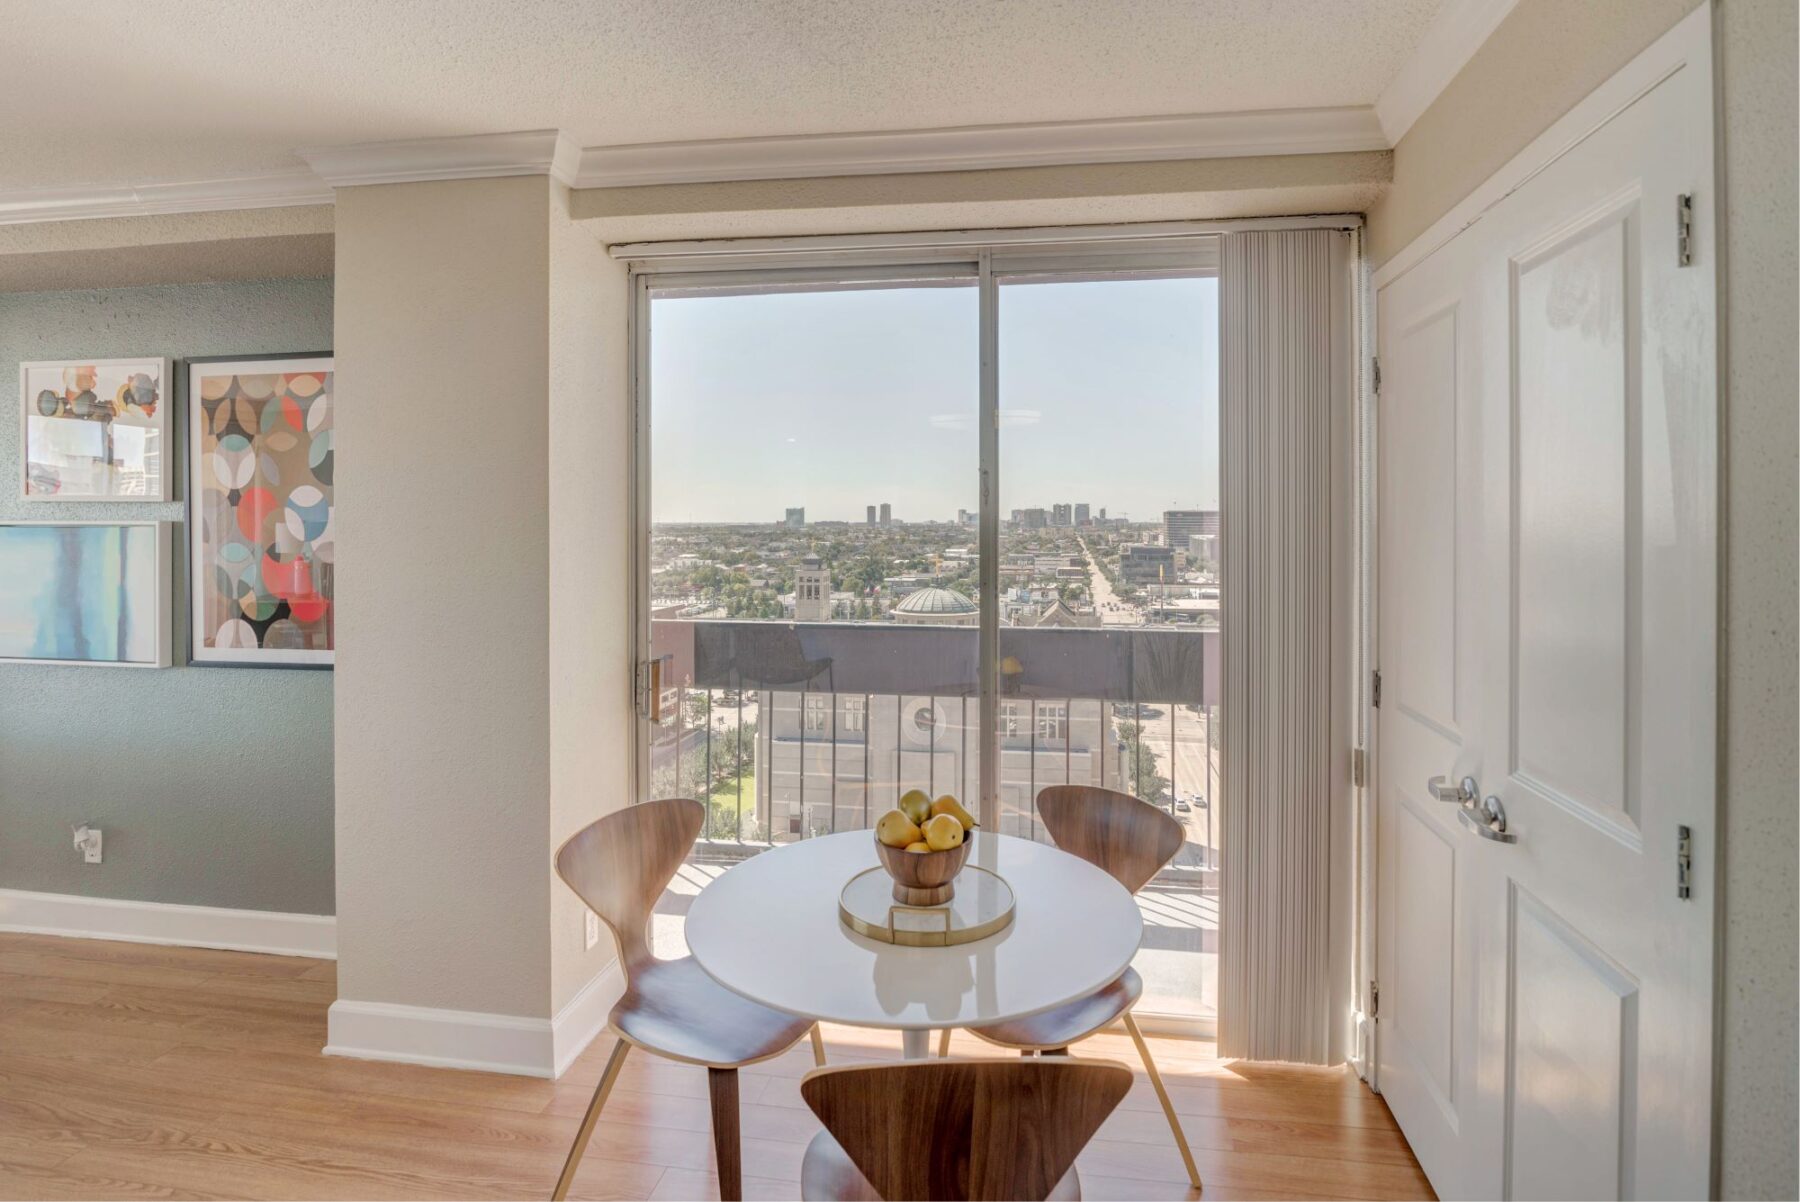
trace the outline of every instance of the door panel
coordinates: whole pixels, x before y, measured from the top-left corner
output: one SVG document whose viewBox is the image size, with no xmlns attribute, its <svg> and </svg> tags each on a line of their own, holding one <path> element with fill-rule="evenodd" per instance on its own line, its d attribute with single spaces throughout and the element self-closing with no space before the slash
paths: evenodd
<svg viewBox="0 0 1800 1202">
<path fill-rule="evenodd" d="M 1589 941 L 1523 889 L 1513 889 L 1512 1013 L 1515 1027 L 1510 1041 L 1509 1080 L 1535 1082 L 1529 1092 L 1511 1091 L 1506 1197 L 1526 1199 L 1604 1199 L 1633 1196 L 1621 1174 L 1630 1170 L 1630 1147 L 1635 1133 L 1629 1081 L 1636 1041 L 1636 982 Z"/>
<path fill-rule="evenodd" d="M 1627 818 L 1626 761 L 1630 518 L 1627 511 L 1628 448 L 1636 399 L 1628 380 L 1627 309 L 1636 310 L 1634 202 L 1566 233 L 1559 231 L 1544 247 L 1514 261 L 1513 314 L 1516 355 L 1514 569 L 1516 600 L 1514 772 L 1546 792 L 1615 822 Z"/>
<path fill-rule="evenodd" d="M 1396 672 L 1395 703 L 1378 711 L 1380 1079 L 1393 1111 L 1442 1197 L 1700 1197 L 1709 1189 L 1714 884 L 1698 872 L 1686 894 L 1677 890 L 1679 831 L 1689 832 L 1695 865 L 1707 863 L 1714 827 L 1716 516 L 1716 278 L 1711 256 L 1711 80 L 1704 19 L 1689 24 L 1697 48 L 1606 122 L 1496 203 L 1445 246 L 1382 288 L 1378 302 L 1381 352 L 1381 661 Z M 1428 778 L 1469 776 L 1488 811 L 1505 810 L 1505 842 L 1475 809 L 1433 797 Z M 1677 197 L 1694 197 L 1693 259 L 1677 257 Z"/>
<path fill-rule="evenodd" d="M 1440 829 L 1426 821 L 1414 807 L 1402 805 L 1396 812 L 1398 854 L 1410 870 L 1397 881 L 1395 959 L 1387 995 L 1392 1004 L 1384 1016 L 1388 1037 L 1395 1041 L 1395 1052 L 1408 1056 L 1419 1079 L 1450 1125 L 1455 1126 L 1454 987 L 1455 928 L 1452 908 L 1442 904 L 1442 899 L 1455 897 L 1455 847 Z"/>
</svg>

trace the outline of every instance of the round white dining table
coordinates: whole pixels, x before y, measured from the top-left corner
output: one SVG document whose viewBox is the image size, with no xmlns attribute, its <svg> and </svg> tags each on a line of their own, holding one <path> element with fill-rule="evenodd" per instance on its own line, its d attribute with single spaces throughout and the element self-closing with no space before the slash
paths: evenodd
<svg viewBox="0 0 1800 1202">
<path fill-rule="evenodd" d="M 982 940 L 945 947 L 909 947 L 878 941 L 850 931 L 839 918 L 838 897 L 849 878 L 878 863 L 871 831 L 856 831 L 806 839 L 752 857 L 717 877 L 691 904 L 684 927 L 690 952 L 703 969 L 724 987 L 770 1007 L 814 1020 L 902 1031 L 906 1057 L 924 1058 L 934 1029 L 980 1026 L 1023 1017 L 1072 1001 L 1114 981 L 1127 968 L 1142 938 L 1142 918 L 1134 900 L 1118 882 L 1093 864 L 1048 845 L 1016 837 L 976 832 L 968 861 L 1003 877 L 1015 894 L 1015 918 L 1005 929 Z M 959 886 L 972 877 L 965 867 Z"/>
</svg>

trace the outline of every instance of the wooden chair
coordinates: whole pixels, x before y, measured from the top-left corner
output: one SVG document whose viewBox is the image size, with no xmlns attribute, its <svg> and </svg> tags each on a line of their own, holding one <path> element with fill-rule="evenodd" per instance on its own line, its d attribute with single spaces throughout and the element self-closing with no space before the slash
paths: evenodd
<svg viewBox="0 0 1800 1202">
<path fill-rule="evenodd" d="M 1080 1199 L 1075 1158 L 1130 1088 L 1131 1072 L 1122 1065 L 1102 1061 L 966 1059 L 836 1067 L 812 1071 L 801 1082 L 802 1097 L 826 1127 L 809 1145 L 802 1163 L 802 1198 L 847 1200 Z"/>
<path fill-rule="evenodd" d="M 742 1197 L 737 1068 L 780 1055 L 811 1030 L 815 1063 L 824 1064 L 823 1043 L 814 1023 L 757 1004 L 715 983 L 691 957 L 661 961 L 653 955 L 647 936 L 653 907 L 701 831 L 705 808 L 693 799 L 666 799 L 629 806 L 583 828 L 557 849 L 556 873 L 608 926 L 617 942 L 626 991 L 609 1014 L 608 1028 L 618 1037 L 557 1182 L 553 1199 L 564 1200 L 605 1102 L 631 1047 L 707 1068 L 718 1174 L 722 1199 Z"/>
<path fill-rule="evenodd" d="M 1047 787 L 1038 794 L 1038 808 L 1045 827 L 1058 847 L 1089 861 L 1108 873 L 1134 895 L 1180 850 L 1186 833 L 1181 824 L 1164 810 L 1123 793 L 1097 787 L 1068 785 Z M 1135 1045 L 1166 1116 L 1194 1190 L 1203 1187 L 1193 1156 L 1146 1042 L 1130 1011 L 1144 989 L 1142 978 L 1129 967 L 1117 980 L 1092 994 L 1046 1012 L 1000 1024 L 971 1029 L 971 1033 L 991 1043 L 1030 1054 L 1065 1055 L 1069 1046 L 1095 1033 L 1116 1020 L 1121 1021 Z M 947 1054 L 949 1031 L 944 1031 L 939 1054 Z"/>
</svg>

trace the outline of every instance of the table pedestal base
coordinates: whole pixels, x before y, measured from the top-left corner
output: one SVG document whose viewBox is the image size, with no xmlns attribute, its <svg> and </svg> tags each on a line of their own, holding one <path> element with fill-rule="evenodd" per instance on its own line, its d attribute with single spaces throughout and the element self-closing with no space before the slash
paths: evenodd
<svg viewBox="0 0 1800 1202">
<path fill-rule="evenodd" d="M 907 1060 L 929 1059 L 930 1030 L 922 1028 L 908 1028 L 902 1030 L 903 1044 L 903 1055 Z"/>
</svg>

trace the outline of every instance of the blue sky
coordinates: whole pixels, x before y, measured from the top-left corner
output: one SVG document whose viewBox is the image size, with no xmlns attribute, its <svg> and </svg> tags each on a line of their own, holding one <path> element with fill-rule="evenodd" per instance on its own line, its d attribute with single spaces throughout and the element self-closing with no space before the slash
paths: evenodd
<svg viewBox="0 0 1800 1202">
<path fill-rule="evenodd" d="M 901 520 L 953 519 L 958 508 L 977 508 L 977 297 L 972 286 L 657 299 L 652 318 L 652 521 L 779 521 L 787 506 L 806 506 L 808 520 L 863 520 L 866 505 L 890 502 Z M 1211 508 L 1217 505 L 1217 293 L 1212 278 L 1002 285 L 1000 297 L 1001 510 L 1077 501 L 1145 521 L 1167 508 Z"/>
</svg>

